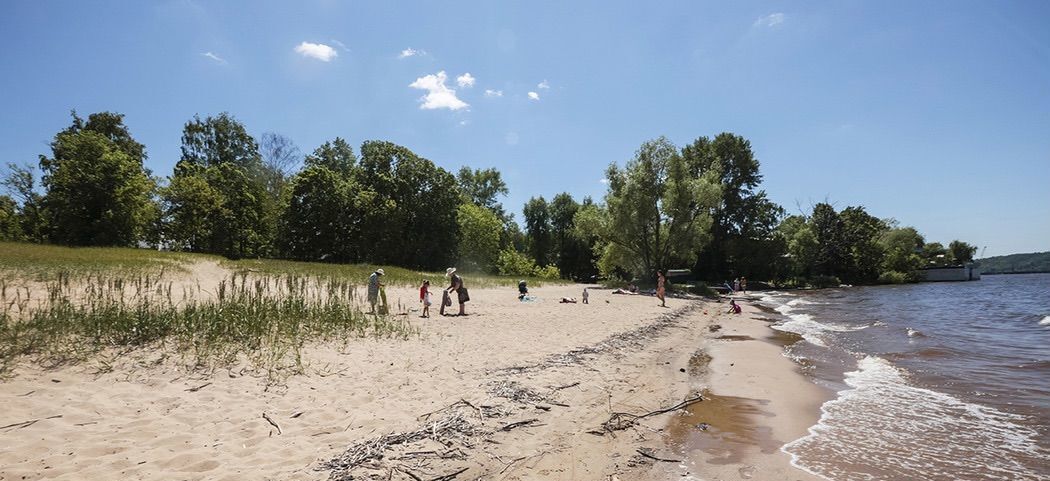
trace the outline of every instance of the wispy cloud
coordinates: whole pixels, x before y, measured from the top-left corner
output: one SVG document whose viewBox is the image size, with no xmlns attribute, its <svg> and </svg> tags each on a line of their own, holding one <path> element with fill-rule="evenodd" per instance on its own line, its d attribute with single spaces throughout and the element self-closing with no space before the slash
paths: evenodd
<svg viewBox="0 0 1050 481">
<path fill-rule="evenodd" d="M 773 27 L 779 25 L 783 23 L 785 19 L 785 13 L 773 13 L 759 18 L 754 22 L 753 27 Z"/>
<path fill-rule="evenodd" d="M 226 65 L 228 62 L 224 59 L 213 53 L 214 52 L 207 52 L 201 53 L 201 55 L 210 59 L 214 61 L 219 64 Z"/>
<path fill-rule="evenodd" d="M 456 95 L 456 91 L 447 87 L 446 83 L 447 79 L 447 75 L 443 70 L 436 74 L 428 75 L 418 78 L 408 86 L 412 88 L 428 91 L 426 95 L 420 98 L 420 109 L 437 109 L 446 108 L 450 110 L 457 110 L 469 107 L 469 104 L 459 99 Z"/>
<path fill-rule="evenodd" d="M 336 39 L 331 39 L 330 41 L 339 48 L 344 51 L 349 52 L 350 49 L 343 43 L 340 41 Z"/>
<path fill-rule="evenodd" d="M 539 101 L 540 97 L 538 93 L 533 91 L 531 91 L 527 93 L 527 95 L 529 99 Z"/>
<path fill-rule="evenodd" d="M 295 51 L 303 56 L 313 58 L 324 62 L 328 62 L 338 56 L 338 52 L 330 46 L 323 44 L 317 44 L 303 41 L 299 46 L 295 47 Z"/>
<path fill-rule="evenodd" d="M 398 58 L 402 59 L 415 56 L 422 56 L 426 55 L 426 51 L 410 48 L 406 48 L 399 53 Z"/>
<path fill-rule="evenodd" d="M 474 86 L 476 79 L 468 72 L 456 78 L 457 83 L 459 87 L 468 88 Z"/>
<path fill-rule="evenodd" d="M 537 87 L 537 88 L 542 89 L 548 89 L 551 87 L 550 86 L 547 80 L 544 80 L 538 84 Z"/>
<path fill-rule="evenodd" d="M 503 91 L 501 90 L 486 89 L 484 92 L 484 96 L 491 98 L 502 97 L 503 95 Z"/>
<path fill-rule="evenodd" d="M 609 184 L 609 180 L 606 178 L 600 178 L 598 182 L 602 184 Z"/>
</svg>

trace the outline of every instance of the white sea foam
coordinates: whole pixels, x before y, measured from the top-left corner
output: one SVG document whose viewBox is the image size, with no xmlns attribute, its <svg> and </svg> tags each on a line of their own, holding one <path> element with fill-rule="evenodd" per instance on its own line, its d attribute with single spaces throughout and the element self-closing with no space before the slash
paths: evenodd
<svg viewBox="0 0 1050 481">
<path fill-rule="evenodd" d="M 946 394 L 909 385 L 905 374 L 884 359 L 868 356 L 858 362 L 858 370 L 846 374 L 848 389 L 839 393 L 837 398 L 824 404 L 818 424 L 810 428 L 808 435 L 784 446 L 782 450 L 792 456 L 792 464 L 808 472 L 839 481 L 890 479 L 1036 480 L 1041 477 L 1024 463 L 1050 454 L 1037 445 L 1038 432 L 1017 423 L 1022 417 L 963 401 Z"/>
<path fill-rule="evenodd" d="M 821 303 L 799 298 L 787 302 L 787 305 L 791 306 L 804 305 L 816 305 Z"/>
<path fill-rule="evenodd" d="M 1042 319 L 1039 322 L 1040 325 L 1050 325 L 1050 315 L 1049 315 L 1047 316 L 1046 316 Z"/>
</svg>

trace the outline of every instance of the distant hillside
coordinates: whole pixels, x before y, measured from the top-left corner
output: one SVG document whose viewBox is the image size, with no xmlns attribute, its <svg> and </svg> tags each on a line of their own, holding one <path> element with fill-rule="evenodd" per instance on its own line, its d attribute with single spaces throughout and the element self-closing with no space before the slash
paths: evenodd
<svg viewBox="0 0 1050 481">
<path fill-rule="evenodd" d="M 1009 255 L 991 257 L 975 261 L 980 265 L 981 274 L 1035 273 L 1037 272 L 1050 272 L 1050 252 L 1040 252 L 1038 253 L 1015 254 Z"/>
</svg>

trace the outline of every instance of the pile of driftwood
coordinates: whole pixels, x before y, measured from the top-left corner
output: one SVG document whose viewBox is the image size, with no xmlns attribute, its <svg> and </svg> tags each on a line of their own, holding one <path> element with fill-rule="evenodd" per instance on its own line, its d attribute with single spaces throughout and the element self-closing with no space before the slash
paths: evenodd
<svg viewBox="0 0 1050 481">
<path fill-rule="evenodd" d="M 463 446 L 469 448 L 474 446 L 477 438 L 486 435 L 484 431 L 470 422 L 462 412 L 456 411 L 432 421 L 428 421 L 414 431 L 388 434 L 354 444 L 339 456 L 322 464 L 320 468 L 331 470 L 330 480 L 348 480 L 353 478 L 350 474 L 350 470 L 369 462 L 381 459 L 394 446 L 426 440 L 436 441 L 446 446 Z"/>
</svg>

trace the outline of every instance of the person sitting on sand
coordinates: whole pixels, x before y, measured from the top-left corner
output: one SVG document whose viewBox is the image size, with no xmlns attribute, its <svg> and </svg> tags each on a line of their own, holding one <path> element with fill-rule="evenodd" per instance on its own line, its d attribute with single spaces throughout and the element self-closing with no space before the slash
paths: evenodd
<svg viewBox="0 0 1050 481">
<path fill-rule="evenodd" d="M 371 313 L 377 313 L 376 308 L 379 298 L 379 294 L 380 288 L 384 285 L 380 282 L 379 277 L 384 275 L 384 270 L 380 268 L 374 271 L 368 278 L 367 293 L 367 299 L 371 307 Z"/>
<path fill-rule="evenodd" d="M 425 318 L 429 318 L 429 309 L 432 303 L 431 300 L 431 294 L 429 290 L 429 286 L 430 284 L 429 280 L 424 280 L 420 288 L 420 300 L 423 304 L 423 308 L 421 317 Z"/>
<path fill-rule="evenodd" d="M 528 296 L 528 291 L 527 284 L 526 280 L 520 280 L 518 286 L 519 294 L 518 299 L 521 300 Z"/>
<path fill-rule="evenodd" d="M 450 277 L 450 286 L 445 290 L 448 292 L 456 291 L 459 303 L 459 311 L 456 315 L 461 316 L 468 315 L 465 311 L 465 303 L 469 301 L 469 297 L 467 289 L 465 288 L 461 277 L 455 274 L 457 268 L 451 267 L 446 270 L 446 277 Z"/>
<path fill-rule="evenodd" d="M 589 292 L 587 287 L 586 286 L 583 290 L 582 297 L 582 303 L 584 304 L 588 304 L 589 302 Z"/>
<path fill-rule="evenodd" d="M 577 302 L 576 298 L 561 297 L 560 303 L 577 303 Z"/>
<path fill-rule="evenodd" d="M 736 304 L 735 300 L 730 299 L 730 308 L 728 312 L 726 313 L 735 314 L 740 314 L 742 311 L 740 305 Z"/>
</svg>

